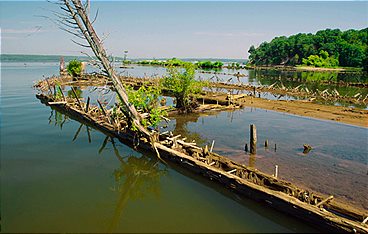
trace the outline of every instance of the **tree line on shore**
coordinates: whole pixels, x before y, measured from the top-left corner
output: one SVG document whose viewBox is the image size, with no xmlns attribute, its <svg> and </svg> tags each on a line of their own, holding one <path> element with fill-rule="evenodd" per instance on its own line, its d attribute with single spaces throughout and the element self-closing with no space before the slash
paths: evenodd
<svg viewBox="0 0 368 234">
<path fill-rule="evenodd" d="M 284 36 L 276 37 L 269 42 L 262 42 L 257 48 L 253 45 L 248 49 L 250 64 L 255 65 L 288 65 L 292 66 L 299 65 L 304 65 L 318 67 L 357 67 L 367 70 L 368 62 L 368 27 L 360 30 L 351 29 L 343 32 L 339 29 L 333 29 L 319 30 L 316 34 L 308 33 L 299 33 L 288 37 Z"/>
</svg>

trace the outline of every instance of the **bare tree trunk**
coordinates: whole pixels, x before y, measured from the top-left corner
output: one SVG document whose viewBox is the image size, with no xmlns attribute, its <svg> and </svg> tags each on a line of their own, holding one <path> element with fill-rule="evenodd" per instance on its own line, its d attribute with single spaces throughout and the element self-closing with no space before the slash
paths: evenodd
<svg viewBox="0 0 368 234">
<path fill-rule="evenodd" d="M 138 129 L 142 133 L 149 137 L 150 135 L 149 131 L 141 125 L 140 119 L 142 118 L 133 105 L 129 103 L 128 97 L 124 87 L 121 81 L 117 76 L 114 70 L 112 65 L 108 59 L 106 52 L 88 17 L 85 9 L 82 4 L 80 0 L 63 0 L 63 2 L 66 7 L 67 8 L 61 7 L 61 9 L 69 13 L 76 25 L 80 30 L 92 50 L 101 63 L 105 71 L 108 76 L 112 81 L 117 93 L 119 98 L 126 108 L 128 112 L 128 117 L 131 121 Z"/>
</svg>

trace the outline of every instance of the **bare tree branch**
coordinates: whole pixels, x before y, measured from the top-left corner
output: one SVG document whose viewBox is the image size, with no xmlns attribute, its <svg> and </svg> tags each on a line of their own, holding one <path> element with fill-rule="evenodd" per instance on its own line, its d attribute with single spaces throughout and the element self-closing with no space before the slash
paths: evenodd
<svg viewBox="0 0 368 234">
<path fill-rule="evenodd" d="M 91 24 L 95 24 L 94 23 L 96 20 L 98 16 L 99 10 L 100 9 L 97 9 L 94 19 L 93 19 Z"/>
<path fill-rule="evenodd" d="M 72 42 L 82 47 L 88 48 L 92 48 L 91 47 L 90 45 L 85 45 L 75 41 L 76 40 L 71 39 Z"/>
<path fill-rule="evenodd" d="M 83 33 L 83 36 L 90 46 L 95 55 L 101 63 L 103 67 L 103 72 L 107 74 L 112 81 L 115 88 L 118 96 L 120 100 L 124 105 L 127 111 L 127 116 L 130 121 L 137 127 L 139 131 L 148 137 L 152 140 L 151 135 L 148 130 L 141 125 L 142 118 L 133 105 L 129 102 L 127 94 L 125 89 L 121 81 L 117 76 L 115 72 L 111 63 L 108 58 L 105 50 L 103 47 L 102 43 L 94 29 L 90 21 L 86 12 L 86 8 L 83 5 L 80 0 L 63 0 L 64 6 L 62 10 L 68 13 L 71 20 L 77 25 L 79 29 L 79 33 Z M 72 34 L 75 35 L 76 33 Z"/>
</svg>

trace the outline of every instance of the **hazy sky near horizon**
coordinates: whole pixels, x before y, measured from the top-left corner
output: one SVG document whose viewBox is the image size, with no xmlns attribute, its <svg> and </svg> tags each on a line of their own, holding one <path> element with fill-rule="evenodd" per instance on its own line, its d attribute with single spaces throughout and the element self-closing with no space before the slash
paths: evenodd
<svg viewBox="0 0 368 234">
<path fill-rule="evenodd" d="M 319 30 L 329 28 L 338 28 L 342 30 L 352 29 L 360 29 L 368 27 L 368 1 L 332 2 L 321 2 L 317 1 L 309 2 L 292 1 L 282 2 L 275 1 L 267 2 L 258 1 L 230 2 L 198 2 L 192 1 L 184 2 L 170 1 L 150 2 L 104 1 L 92 1 L 91 7 L 92 17 L 98 8 L 99 14 L 95 26 L 97 32 L 101 38 L 108 37 L 104 40 L 107 52 L 115 56 L 123 56 L 123 51 L 127 49 L 129 58 L 160 58 L 164 57 L 195 58 L 248 58 L 248 50 L 251 45 L 258 45 L 264 41 L 269 41 L 276 36 L 289 36 L 300 32 L 309 33 L 314 33 Z M 52 16 L 51 10 L 59 11 L 56 5 L 43 1 L 10 2 L 0 1 L 1 53 L 6 54 L 43 54 L 80 55 L 80 51 L 88 51 L 76 45 L 71 40 L 73 36 L 61 30 L 49 19 L 40 16 Z"/>
</svg>

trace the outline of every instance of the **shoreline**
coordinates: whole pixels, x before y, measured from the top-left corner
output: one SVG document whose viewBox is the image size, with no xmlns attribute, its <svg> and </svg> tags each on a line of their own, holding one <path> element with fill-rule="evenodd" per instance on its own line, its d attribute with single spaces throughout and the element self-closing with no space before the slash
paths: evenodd
<svg viewBox="0 0 368 234">
<path fill-rule="evenodd" d="M 280 100 L 276 101 L 272 100 L 259 100 L 258 98 L 254 98 L 251 101 L 250 106 L 287 113 L 296 115 L 304 117 L 308 117 L 317 119 L 328 120 L 342 123 L 367 128 L 368 126 L 368 110 L 358 110 L 353 108 L 336 106 L 330 106 L 300 101 L 286 101 Z"/>
<path fill-rule="evenodd" d="M 313 103 L 309 101 L 296 100 L 292 101 L 278 100 L 271 100 L 249 96 L 243 96 L 237 100 L 231 102 L 238 105 L 242 107 L 252 107 L 259 108 L 301 116 L 324 120 L 328 120 L 360 127 L 368 128 L 368 110 L 349 108 L 351 107 L 333 106 L 325 105 Z M 203 96 L 199 97 L 200 100 L 204 98 L 206 102 L 207 101 L 219 102 L 219 104 L 226 105 L 228 102 L 227 98 L 227 94 L 222 94 L 218 93 L 216 94 L 212 94 L 212 97 L 208 97 L 211 95 Z"/>
<path fill-rule="evenodd" d="M 268 66 L 257 66 L 247 65 L 246 64 L 245 69 L 253 69 L 258 70 L 256 69 L 265 70 L 276 70 L 295 71 L 309 71 L 328 72 L 350 72 L 355 73 L 366 72 L 361 69 L 363 68 L 345 67 L 330 68 L 318 67 L 304 66 L 300 65 L 294 66 L 272 65 Z"/>
</svg>

